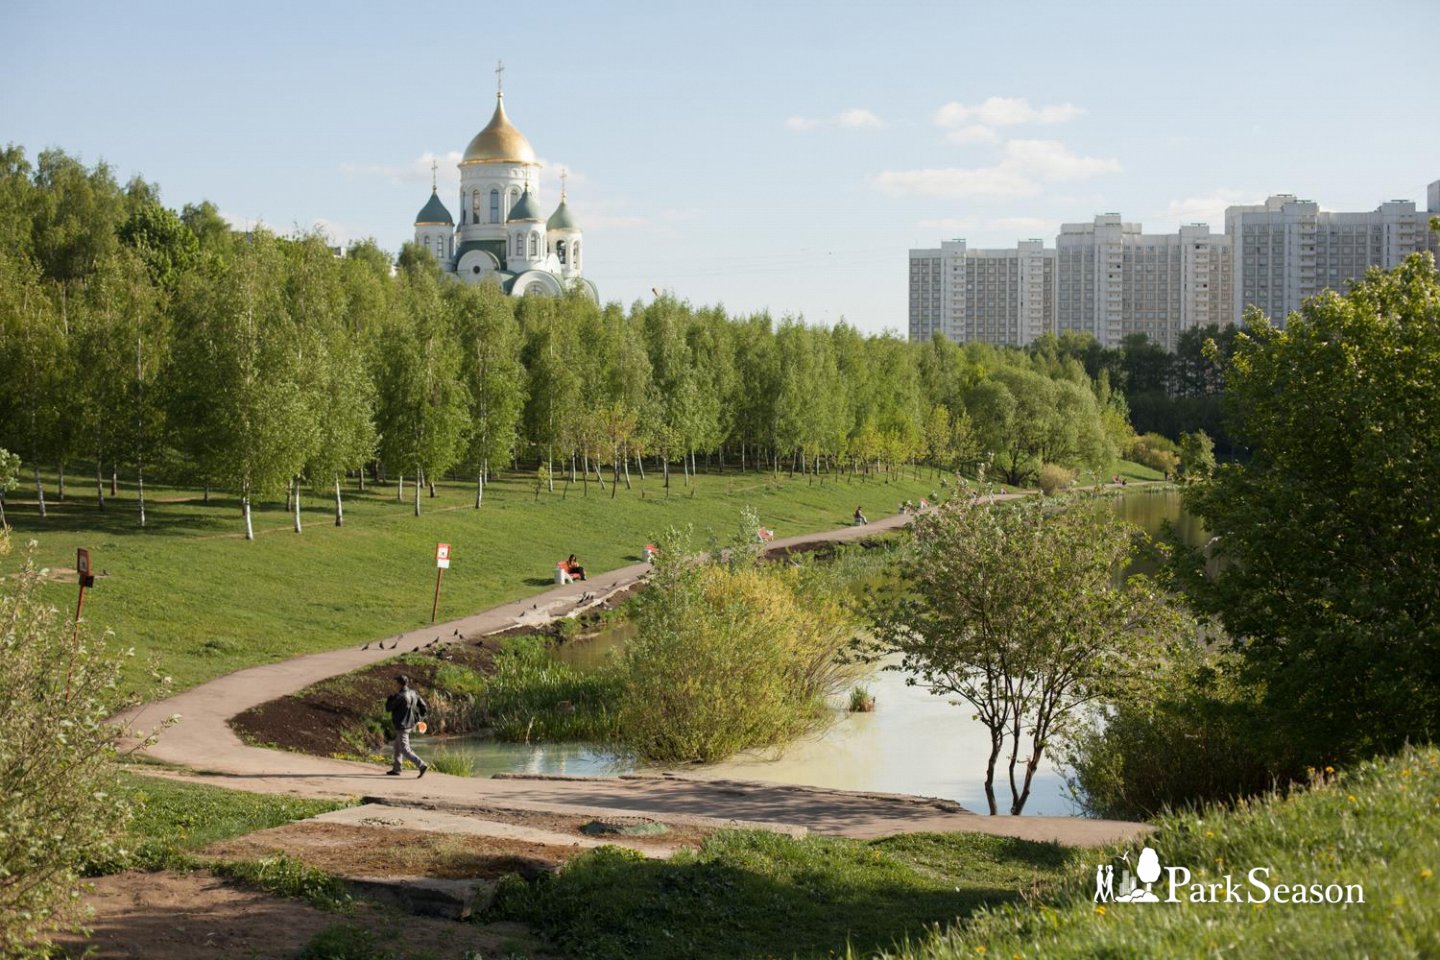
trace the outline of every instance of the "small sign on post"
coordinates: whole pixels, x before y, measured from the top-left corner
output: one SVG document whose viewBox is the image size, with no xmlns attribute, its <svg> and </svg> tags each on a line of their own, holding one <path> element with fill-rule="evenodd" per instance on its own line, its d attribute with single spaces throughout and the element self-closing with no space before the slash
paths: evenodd
<svg viewBox="0 0 1440 960">
<path fill-rule="evenodd" d="M 76 568 L 79 590 L 72 643 L 72 649 L 69 667 L 67 671 L 66 702 L 70 700 L 75 656 L 78 649 L 78 633 L 86 588 L 94 585 L 94 577 L 91 572 L 90 554 L 86 548 L 77 548 Z"/>
<path fill-rule="evenodd" d="M 438 543 L 436 549 L 436 557 L 437 577 L 434 596 L 434 600 L 432 604 L 432 625 L 436 620 L 438 609 L 438 599 L 444 570 L 449 568 L 450 562 L 450 545 L 446 543 Z"/>
</svg>

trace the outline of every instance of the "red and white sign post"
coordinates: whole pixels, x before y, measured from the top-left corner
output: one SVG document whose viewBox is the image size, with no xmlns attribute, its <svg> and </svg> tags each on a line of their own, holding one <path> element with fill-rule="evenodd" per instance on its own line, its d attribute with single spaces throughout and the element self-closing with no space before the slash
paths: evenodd
<svg viewBox="0 0 1440 960">
<path fill-rule="evenodd" d="M 446 543 L 438 543 L 436 549 L 436 556 L 437 576 L 434 599 L 432 606 L 432 625 L 436 620 L 438 609 L 438 601 L 443 573 L 450 566 L 450 545 Z"/>
</svg>

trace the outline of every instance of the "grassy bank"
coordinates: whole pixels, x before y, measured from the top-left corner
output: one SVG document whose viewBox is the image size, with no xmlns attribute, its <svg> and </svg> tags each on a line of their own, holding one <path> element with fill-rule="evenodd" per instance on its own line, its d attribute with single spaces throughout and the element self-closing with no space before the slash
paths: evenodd
<svg viewBox="0 0 1440 960">
<path fill-rule="evenodd" d="M 1440 954 L 1440 749 L 1428 746 L 1336 774 L 1321 774 L 1313 788 L 1285 797 L 1275 796 L 1228 811 L 1211 810 L 1163 817 L 1151 842 L 1162 864 L 1187 867 L 1197 883 L 1221 882 L 1231 873 L 1245 897 L 1262 894 L 1247 882 L 1251 868 L 1268 867 L 1267 885 L 1362 885 L 1364 903 L 1222 902 L 1190 903 L 1183 894 L 1179 903 L 1097 906 L 1093 900 L 1095 864 L 1107 861 L 1095 856 L 1072 863 L 1062 887 L 1042 905 L 1015 905 L 985 913 L 928 942 L 889 955 L 897 960 L 973 960 L 976 956 L 1040 958 L 1199 956 L 1246 956 L 1423 958 Z M 1169 892 L 1164 875 L 1155 889 L 1163 899 Z"/>
<path fill-rule="evenodd" d="M 817 837 L 798 840 L 763 832 L 723 832 L 710 838 L 699 851 L 682 851 L 669 861 L 648 861 L 629 851 L 606 847 L 570 861 L 559 874 L 528 884 L 516 877 L 506 879 L 489 918 L 530 922 L 564 956 L 577 960 L 659 960 L 676 957 L 723 960 L 778 957 L 817 958 L 843 955 L 849 946 L 862 956 L 922 933 L 929 924 L 948 923 L 982 907 L 1011 901 L 1052 881 L 1076 854 L 1057 845 L 970 834 L 901 836 L 867 842 Z"/>
<path fill-rule="evenodd" d="M 700 475 L 688 489 L 674 477 L 669 499 L 655 476 L 610 500 L 592 483 L 588 498 L 576 487 L 537 498 L 530 477 L 505 477 L 487 488 L 483 509 L 473 510 L 473 489 L 467 484 L 440 484 L 437 498 L 422 497 L 423 516 L 414 518 L 410 502 L 396 502 L 394 486 L 346 492 L 345 527 L 334 528 L 330 500 L 311 495 L 303 500 L 304 533 L 295 536 L 282 503 L 257 506 L 257 541 L 241 539 L 238 501 L 217 495 L 205 505 L 198 491 L 147 487 L 148 527 L 137 528 L 133 491 L 125 490 L 101 514 L 79 477 L 72 476 L 66 501 L 57 503 L 50 483 L 49 517 L 42 521 L 15 490 L 6 507 L 19 544 L 37 539 L 41 564 L 58 569 L 73 568 L 76 546 L 89 547 L 99 577 L 85 604 L 88 620 L 113 629 L 137 654 L 128 682 L 137 689 L 151 660 L 182 689 L 246 666 L 361 642 L 427 623 L 435 581 L 434 544 L 450 542 L 454 565 L 445 573 L 440 618 L 459 616 L 534 593 L 552 584 L 555 562 L 574 552 L 594 571 L 639 561 L 643 547 L 671 525 L 693 524 L 702 539 L 710 529 L 728 536 L 747 504 L 781 537 L 846 525 L 858 503 L 872 518 L 893 515 L 900 501 L 928 495 L 939 486 L 933 479 L 845 480 L 816 484 L 765 475 Z M 46 589 L 57 606 L 74 608 L 74 576 L 61 576 Z M 0 575 L 17 569 L 22 550 L 0 561 Z"/>
<path fill-rule="evenodd" d="M 121 772 L 120 790 L 135 812 L 112 860 L 91 865 L 90 873 L 98 875 L 128 869 L 158 869 L 184 864 L 188 855 L 216 842 L 310 817 L 350 805 L 346 803 L 244 792 L 165 778 Z"/>
</svg>

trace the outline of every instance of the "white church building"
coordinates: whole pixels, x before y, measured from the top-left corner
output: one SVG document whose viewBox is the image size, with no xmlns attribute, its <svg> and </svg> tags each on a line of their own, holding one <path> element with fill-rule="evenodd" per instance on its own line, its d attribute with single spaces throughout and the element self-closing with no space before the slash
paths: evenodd
<svg viewBox="0 0 1440 960">
<path fill-rule="evenodd" d="M 468 283 L 495 282 L 511 295 L 558 295 L 575 288 L 598 301 L 598 293 L 593 283 L 583 277 L 582 233 L 567 205 L 563 183 L 559 204 L 547 218 L 543 215 L 539 192 L 540 162 L 526 137 L 512 125 L 504 109 L 503 92 L 498 92 L 494 114 L 487 125 L 469 143 L 460 162 L 459 219 L 458 225 L 432 185 L 432 195 L 416 217 L 414 241 L 432 253 L 445 271 Z"/>
</svg>

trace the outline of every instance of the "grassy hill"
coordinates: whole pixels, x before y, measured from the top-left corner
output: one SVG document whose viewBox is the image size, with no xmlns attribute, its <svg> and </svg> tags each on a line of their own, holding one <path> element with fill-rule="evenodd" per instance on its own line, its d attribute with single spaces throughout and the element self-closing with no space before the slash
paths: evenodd
<svg viewBox="0 0 1440 960">
<path fill-rule="evenodd" d="M 148 527 L 137 527 L 133 491 L 125 490 L 98 513 L 91 491 L 72 480 L 67 500 L 57 503 L 51 478 L 47 520 L 15 490 L 6 505 L 17 549 L 0 560 L 0 575 L 19 568 L 28 539 L 38 541 L 36 562 L 55 571 L 47 593 L 60 608 L 73 610 L 75 548 L 88 547 L 99 578 L 85 600 L 85 620 L 114 630 L 121 643 L 137 651 L 127 684 L 137 688 L 151 662 L 180 689 L 246 666 L 366 641 L 428 623 L 435 579 L 435 543 L 451 543 L 453 562 L 445 576 L 439 618 L 456 617 L 537 592 L 552 584 L 555 563 L 573 552 L 594 572 L 639 561 L 644 545 L 669 526 L 693 524 L 701 543 L 710 531 L 727 539 L 739 526 L 742 507 L 749 506 L 781 537 L 845 525 L 859 504 L 871 518 L 892 515 L 900 502 L 939 490 L 934 479 L 847 480 L 819 482 L 733 473 L 700 476 L 687 488 L 674 475 L 668 499 L 657 475 L 612 499 L 591 482 L 588 498 L 578 485 L 536 498 L 532 478 L 510 476 L 488 486 L 482 510 L 473 510 L 473 488 L 465 484 L 440 484 L 437 498 L 422 497 L 422 517 L 415 518 L 410 501 L 396 502 L 394 486 L 346 492 L 345 527 L 334 527 L 331 500 L 309 494 L 303 499 L 303 534 L 295 535 L 283 504 L 256 505 L 256 541 L 243 540 L 238 500 L 216 495 L 205 505 L 198 491 L 147 486 Z"/>
<path fill-rule="evenodd" d="M 1319 773 L 1312 789 L 1244 804 L 1232 811 L 1211 810 L 1163 817 L 1150 843 L 1163 864 L 1188 867 L 1194 882 L 1222 882 L 1225 873 L 1234 876 L 1241 901 L 1188 903 L 1189 887 L 1180 887 L 1180 903 L 1098 905 L 1093 901 L 1095 865 L 1119 850 L 1099 853 L 1072 867 L 1056 893 L 1031 904 L 1006 906 L 982 913 L 938 937 L 887 956 L 897 960 L 974 960 L 976 956 L 1038 958 L 1259 956 L 1417 958 L 1440 955 L 1440 748 L 1414 749 L 1337 774 Z M 1362 885 L 1364 903 L 1275 902 L 1273 890 L 1281 885 L 1326 885 Z M 1259 878 L 1273 889 L 1269 902 L 1248 902 L 1263 893 L 1248 883 L 1249 870 L 1262 867 L 1271 871 Z M 1169 892 L 1164 874 L 1155 888 L 1163 900 Z"/>
</svg>

